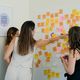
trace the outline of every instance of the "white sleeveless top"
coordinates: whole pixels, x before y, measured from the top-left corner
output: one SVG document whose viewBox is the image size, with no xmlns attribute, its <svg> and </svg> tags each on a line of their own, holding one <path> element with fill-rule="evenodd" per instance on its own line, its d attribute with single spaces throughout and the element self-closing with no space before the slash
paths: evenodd
<svg viewBox="0 0 80 80">
<path fill-rule="evenodd" d="M 29 54 L 22 56 L 18 54 L 17 43 L 18 43 L 18 39 L 17 37 L 15 44 L 13 53 L 11 61 L 11 65 L 12 64 L 18 67 L 19 66 L 30 68 L 32 68 L 33 56 L 33 52 L 31 51 L 29 51 Z"/>
</svg>

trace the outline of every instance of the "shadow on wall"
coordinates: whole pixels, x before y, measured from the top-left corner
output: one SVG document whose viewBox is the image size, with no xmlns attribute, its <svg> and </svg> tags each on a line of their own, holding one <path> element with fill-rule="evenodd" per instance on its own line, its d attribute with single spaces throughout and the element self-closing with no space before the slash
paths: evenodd
<svg viewBox="0 0 80 80">
<path fill-rule="evenodd" d="M 6 74 L 7 65 L 4 61 L 3 59 L 4 53 L 4 49 L 5 37 L 0 37 L 0 80 L 4 80 L 5 72 Z"/>
</svg>

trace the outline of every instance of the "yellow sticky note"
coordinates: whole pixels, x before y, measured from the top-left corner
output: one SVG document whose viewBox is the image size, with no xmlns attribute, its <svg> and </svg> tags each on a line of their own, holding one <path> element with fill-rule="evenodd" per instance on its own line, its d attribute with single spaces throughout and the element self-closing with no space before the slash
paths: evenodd
<svg viewBox="0 0 80 80">
<path fill-rule="evenodd" d="M 42 17 L 39 15 L 36 17 L 39 19 Z"/>
<path fill-rule="evenodd" d="M 50 26 L 49 25 L 49 21 L 50 22 L 48 18 L 46 20 L 46 27 Z"/>
<path fill-rule="evenodd" d="M 34 59 L 38 59 L 39 58 L 38 54 L 35 54 L 34 57 Z"/>
<path fill-rule="evenodd" d="M 42 31 L 43 33 L 47 33 L 47 35 L 50 31 L 49 27 L 45 28 L 43 28 Z"/>
<path fill-rule="evenodd" d="M 60 78 L 60 73 L 56 73 L 56 78 Z"/>
<path fill-rule="evenodd" d="M 44 70 L 44 75 L 48 75 L 48 70 Z"/>
<path fill-rule="evenodd" d="M 56 73 L 54 72 L 52 72 L 52 77 L 56 77 Z"/>
<path fill-rule="evenodd" d="M 55 18 L 54 23 L 54 24 L 58 24 L 59 22 L 58 18 Z"/>
<path fill-rule="evenodd" d="M 54 34 L 51 34 L 52 39 L 53 38 L 56 38 L 57 35 L 53 33 Z"/>
<path fill-rule="evenodd" d="M 51 78 L 51 74 L 48 75 L 48 80 L 52 79 Z"/>
<path fill-rule="evenodd" d="M 46 50 L 46 46 L 42 46 L 41 48 L 42 50 Z"/>
</svg>

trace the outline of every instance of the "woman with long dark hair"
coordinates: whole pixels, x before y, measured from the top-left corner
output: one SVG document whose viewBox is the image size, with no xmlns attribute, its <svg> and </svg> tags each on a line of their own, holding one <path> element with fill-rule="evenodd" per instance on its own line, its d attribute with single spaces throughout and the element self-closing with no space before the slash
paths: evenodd
<svg viewBox="0 0 80 80">
<path fill-rule="evenodd" d="M 43 40 L 39 40 L 37 41 L 33 38 L 35 30 L 35 23 L 32 21 L 25 21 L 22 25 L 20 33 L 19 38 L 14 37 L 10 44 L 9 45 L 8 49 L 6 50 L 4 58 L 5 58 L 7 61 L 10 56 L 12 51 L 13 51 L 13 55 L 11 61 L 9 65 L 6 73 L 5 80 L 31 80 L 32 75 L 31 71 L 32 67 L 33 55 L 34 51 L 34 47 L 42 48 L 41 47 L 43 46 L 53 42 L 60 39 L 61 38 L 60 36 L 53 39 L 53 38 Z"/>
<path fill-rule="evenodd" d="M 66 59 L 63 57 L 61 57 L 64 67 L 67 73 L 64 75 L 67 76 L 67 80 L 80 80 L 80 27 L 78 26 L 73 26 L 73 27 L 69 29 L 68 35 L 69 41 L 69 54 L 67 59 Z"/>
<path fill-rule="evenodd" d="M 19 32 L 18 28 L 14 27 L 10 27 L 7 32 L 7 35 L 5 43 L 5 51 L 6 51 L 10 43 L 14 37 L 15 36 L 19 36 Z M 11 58 L 13 52 L 12 50 L 10 58 L 7 60 L 4 59 L 9 65 Z"/>
</svg>

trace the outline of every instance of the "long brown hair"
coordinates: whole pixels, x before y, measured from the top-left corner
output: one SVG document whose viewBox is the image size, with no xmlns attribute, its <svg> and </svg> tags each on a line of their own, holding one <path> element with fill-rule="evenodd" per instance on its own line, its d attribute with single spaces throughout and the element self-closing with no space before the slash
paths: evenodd
<svg viewBox="0 0 80 80">
<path fill-rule="evenodd" d="M 32 50 L 33 52 L 34 45 L 36 41 L 35 40 L 33 37 L 32 31 L 34 31 L 35 27 L 35 23 L 32 21 L 25 21 L 22 25 L 20 34 L 18 42 L 18 51 L 20 55 L 25 55 L 29 53 L 29 50 Z"/>
<path fill-rule="evenodd" d="M 75 50 L 78 50 L 80 54 L 80 27 L 78 26 L 74 26 L 70 28 L 68 33 L 70 34 L 68 34 L 69 38 L 69 42 L 70 50 L 73 50 L 75 54 Z"/>
<path fill-rule="evenodd" d="M 11 41 L 13 37 L 16 33 L 18 31 L 20 31 L 15 27 L 10 27 L 7 32 L 7 36 L 6 40 L 5 45 L 9 45 L 9 44 Z"/>
</svg>

